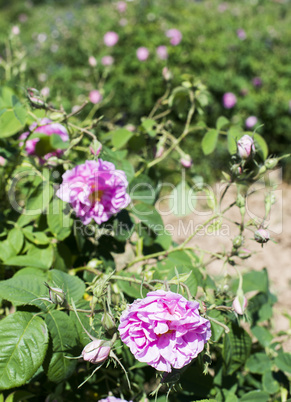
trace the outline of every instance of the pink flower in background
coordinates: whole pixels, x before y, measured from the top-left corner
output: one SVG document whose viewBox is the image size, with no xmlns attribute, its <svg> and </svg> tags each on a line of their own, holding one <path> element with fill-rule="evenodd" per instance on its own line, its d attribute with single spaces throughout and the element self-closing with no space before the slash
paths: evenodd
<svg viewBox="0 0 291 402">
<path fill-rule="evenodd" d="M 96 339 L 91 342 L 85 346 L 82 352 L 82 356 L 84 360 L 94 364 L 100 363 L 108 358 L 111 349 L 110 347 L 110 343 L 107 341 Z"/>
<path fill-rule="evenodd" d="M 97 61 L 95 57 L 94 56 L 90 56 L 88 60 L 88 62 L 90 66 L 95 67 L 97 65 Z"/>
<path fill-rule="evenodd" d="M 99 400 L 98 402 L 129 402 L 123 399 L 117 398 L 113 396 L 108 396 L 107 398 Z"/>
<path fill-rule="evenodd" d="M 146 61 L 149 56 L 149 50 L 145 47 L 139 47 L 136 52 L 137 58 L 141 61 Z"/>
<path fill-rule="evenodd" d="M 89 97 L 90 101 L 94 104 L 97 104 L 101 102 L 103 98 L 100 92 L 101 91 L 96 90 L 92 90 L 91 92 L 90 90 Z"/>
<path fill-rule="evenodd" d="M 245 31 L 243 30 L 245 29 L 239 29 L 235 32 L 237 33 L 237 37 L 241 40 L 245 40 L 247 36 Z"/>
<path fill-rule="evenodd" d="M 224 2 L 220 4 L 219 3 L 218 10 L 218 11 L 222 13 L 226 11 L 228 8 L 228 4 Z"/>
<path fill-rule="evenodd" d="M 12 34 L 15 35 L 15 36 L 20 34 L 20 30 L 18 26 L 13 26 L 11 30 Z"/>
<path fill-rule="evenodd" d="M 253 138 L 248 135 L 244 135 L 237 143 L 238 151 L 239 156 L 244 160 L 249 158 L 255 151 L 255 147 Z"/>
<path fill-rule="evenodd" d="M 93 219 L 99 226 L 102 222 L 106 222 L 113 214 L 117 213 L 122 209 L 128 206 L 130 198 L 126 191 L 128 184 L 125 173 L 120 170 L 116 170 L 113 163 L 99 159 L 96 161 L 87 161 L 83 164 L 77 166 L 63 174 L 63 181 L 59 189 L 56 194 L 62 200 L 71 204 L 76 214 L 86 226 Z"/>
<path fill-rule="evenodd" d="M 247 306 L 247 301 L 246 297 L 242 296 L 242 305 L 241 303 L 238 296 L 237 295 L 233 301 L 232 306 L 235 312 L 239 315 L 243 315 L 245 310 Z"/>
<path fill-rule="evenodd" d="M 228 92 L 223 95 L 223 106 L 228 109 L 234 107 L 237 102 L 237 98 L 236 97 L 233 93 L 229 92 Z"/>
<path fill-rule="evenodd" d="M 165 66 L 162 71 L 162 74 L 165 80 L 168 81 L 172 79 L 173 78 L 173 74 L 171 72 L 168 68 L 168 67 Z"/>
<path fill-rule="evenodd" d="M 262 81 L 260 77 L 254 77 L 252 80 L 252 84 L 256 87 L 258 87 L 262 86 Z"/>
<path fill-rule="evenodd" d="M 161 60 L 166 60 L 168 58 L 168 54 L 167 47 L 165 46 L 158 46 L 156 50 L 156 52 L 158 56 Z"/>
<path fill-rule="evenodd" d="M 40 92 L 43 97 L 48 97 L 50 93 L 50 91 L 49 87 L 46 87 L 42 88 Z"/>
<path fill-rule="evenodd" d="M 55 134 L 59 135 L 64 142 L 69 141 L 69 136 L 67 130 L 64 126 L 59 123 L 54 122 L 47 118 L 42 118 L 39 123 L 33 123 L 29 128 L 30 132 L 25 132 L 25 133 L 21 134 L 19 138 L 21 140 L 25 140 L 29 136 L 31 132 L 44 134 L 48 136 Z M 28 155 L 33 155 L 37 156 L 36 144 L 39 142 L 40 138 L 35 138 L 31 139 L 28 139 L 25 144 L 25 149 Z M 43 162 L 52 156 L 59 156 L 63 154 L 64 150 L 58 148 L 56 151 L 48 153 L 39 160 Z M 18 144 L 23 147 L 24 141 L 22 141 Z"/>
<path fill-rule="evenodd" d="M 250 116 L 246 119 L 245 124 L 245 125 L 247 128 L 251 128 L 257 124 L 258 120 L 256 116 Z"/>
<path fill-rule="evenodd" d="M 179 294 L 169 291 L 159 290 L 149 292 L 145 298 L 136 300 L 123 311 L 120 320 L 119 331 L 121 339 L 130 349 L 137 360 L 141 362 L 145 362 L 160 371 L 171 372 L 172 368 L 181 368 L 190 363 L 203 349 L 205 344 L 211 337 L 210 322 L 199 315 L 199 303 L 195 301 L 189 301 Z"/>
<path fill-rule="evenodd" d="M 22 23 L 26 22 L 28 18 L 26 14 L 23 13 L 19 15 L 18 20 Z"/>
<path fill-rule="evenodd" d="M 128 24 L 128 20 L 125 18 L 121 18 L 119 21 L 119 25 L 122 26 L 126 26 Z"/>
<path fill-rule="evenodd" d="M 104 44 L 109 47 L 111 47 L 115 45 L 118 42 L 119 38 L 118 34 L 117 33 L 113 31 L 108 31 L 104 36 Z"/>
<path fill-rule="evenodd" d="M 177 29 L 174 28 L 172 29 L 167 30 L 166 35 L 169 39 L 170 37 L 170 43 L 175 46 L 179 44 L 181 42 L 182 38 L 182 33 Z"/>
<path fill-rule="evenodd" d="M 121 13 L 125 12 L 127 8 L 127 6 L 126 2 L 122 1 L 118 1 L 116 4 L 116 6 L 117 10 Z"/>
<path fill-rule="evenodd" d="M 102 56 L 101 63 L 104 66 L 111 66 L 114 62 L 114 58 L 112 57 L 113 56 L 107 55 L 103 57 Z"/>
<path fill-rule="evenodd" d="M 186 168 L 190 168 L 191 167 L 193 162 L 191 157 L 189 156 L 191 155 L 185 154 L 180 160 L 181 165 Z"/>
<path fill-rule="evenodd" d="M 4 157 L 0 156 L 0 166 L 4 166 L 6 163 L 6 159 Z"/>
</svg>

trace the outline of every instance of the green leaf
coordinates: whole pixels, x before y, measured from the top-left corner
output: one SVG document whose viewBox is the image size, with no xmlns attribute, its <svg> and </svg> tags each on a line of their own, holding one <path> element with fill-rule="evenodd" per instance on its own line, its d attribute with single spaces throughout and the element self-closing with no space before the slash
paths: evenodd
<svg viewBox="0 0 291 402">
<path fill-rule="evenodd" d="M 70 317 L 64 312 L 56 310 L 53 310 L 48 312 L 45 319 L 52 341 L 52 350 L 49 350 L 50 357 L 45 361 L 44 368 L 50 381 L 58 383 L 66 379 L 74 372 L 77 362 L 76 360 L 67 359 L 66 356 L 71 357 L 75 356 L 77 343 L 76 329 Z"/>
<path fill-rule="evenodd" d="M 254 326 L 256 327 L 252 327 L 251 330 L 253 334 L 258 340 L 261 345 L 265 347 L 268 347 L 272 341 L 273 340 L 273 336 L 272 335 L 266 328 L 259 326 Z"/>
<path fill-rule="evenodd" d="M 217 130 L 221 130 L 221 128 L 222 128 L 228 124 L 229 124 L 229 120 L 225 117 L 224 116 L 220 116 L 217 120 L 216 125 Z"/>
<path fill-rule="evenodd" d="M 269 395 L 267 392 L 261 391 L 252 391 L 247 393 L 240 398 L 240 402 L 247 402 L 245 401 L 252 402 L 268 402 L 269 400 Z"/>
<path fill-rule="evenodd" d="M 48 297 L 48 291 L 44 284 L 45 278 L 42 276 L 35 275 L 35 273 L 31 274 L 31 272 L 24 275 L 15 275 L 13 278 L 6 280 L 0 282 L 0 293 L 2 298 L 11 302 L 15 306 L 31 304 L 36 306 L 43 310 L 47 309 L 48 302 L 41 300 L 37 300 L 38 298 L 43 297 Z M 25 271 L 24 269 L 19 272 Z"/>
<path fill-rule="evenodd" d="M 143 297 L 145 297 L 149 290 L 144 287 L 143 287 L 139 284 L 121 280 L 117 280 L 118 287 L 126 294 L 131 297 L 135 299 Z M 122 272 L 120 272 L 118 276 L 125 277 L 136 279 L 142 279 L 136 274 Z"/>
<path fill-rule="evenodd" d="M 44 232 L 33 232 L 27 228 L 26 228 L 22 230 L 24 235 L 28 240 L 36 245 L 46 245 L 50 243 L 50 239 L 48 238 Z M 29 228 L 33 229 L 32 227 Z"/>
<path fill-rule="evenodd" d="M 246 331 L 242 328 L 232 324 L 230 328 L 230 332 L 227 334 L 225 334 L 223 345 L 223 352 L 224 366 L 227 374 L 231 375 L 241 366 L 244 364 L 250 354 L 252 341 L 251 338 Z"/>
<path fill-rule="evenodd" d="M 197 200 L 192 188 L 189 187 L 187 183 L 183 180 L 174 188 L 169 196 L 168 195 L 169 201 L 169 208 L 171 212 L 176 216 L 186 216 L 192 213 L 194 210 Z"/>
<path fill-rule="evenodd" d="M 156 193 L 156 187 L 154 182 L 146 175 L 140 175 L 132 180 L 130 184 L 129 190 L 132 202 L 133 201 L 140 201 L 153 205 L 155 201 Z"/>
<path fill-rule="evenodd" d="M 14 248 L 15 252 L 15 254 L 18 254 L 21 250 L 23 245 L 24 237 L 22 232 L 20 228 L 14 227 L 8 234 L 8 240 L 12 248 Z"/>
<path fill-rule="evenodd" d="M 209 155 L 210 154 L 215 150 L 217 143 L 219 132 L 219 131 L 214 129 L 210 129 L 204 136 L 201 143 L 203 152 L 205 155 Z"/>
<path fill-rule="evenodd" d="M 134 215 L 142 222 L 152 230 L 155 231 L 155 228 L 160 230 L 160 229 L 164 227 L 162 219 L 160 215 L 155 208 L 155 207 L 145 203 L 140 202 L 134 205 L 131 211 L 132 214 Z"/>
<path fill-rule="evenodd" d="M 212 331 L 211 340 L 214 342 L 218 342 L 224 332 L 224 328 L 218 324 L 212 321 L 210 321 L 211 325 L 211 333 Z M 212 318 L 213 318 L 222 323 L 224 323 L 224 317 L 222 313 L 220 311 L 216 310 L 211 310 L 207 312 L 207 315 Z"/>
<path fill-rule="evenodd" d="M 275 359 L 275 363 L 279 369 L 286 372 L 291 373 L 291 353 L 283 352 L 279 352 L 278 356 Z"/>
<path fill-rule="evenodd" d="M 61 288 L 64 292 L 67 300 L 70 304 L 72 298 L 75 303 L 82 298 L 85 292 L 85 284 L 79 277 L 70 275 L 64 272 L 57 270 L 50 270 L 48 273 L 48 282 L 57 287 Z"/>
<path fill-rule="evenodd" d="M 157 133 L 156 132 L 154 128 L 155 124 L 156 126 L 156 121 L 152 119 L 143 119 L 142 122 L 142 126 L 145 130 L 151 137 L 155 137 Z"/>
<path fill-rule="evenodd" d="M 29 248 L 27 255 L 22 255 L 9 258 L 5 262 L 6 265 L 10 265 L 26 267 L 33 267 L 43 269 L 48 269 L 51 267 L 53 260 L 53 249 L 52 245 L 47 246 L 49 247 L 41 246 L 37 247 L 33 246 Z"/>
<path fill-rule="evenodd" d="M 273 372 L 270 370 L 266 370 L 263 375 L 262 380 L 264 390 L 270 394 L 274 394 L 280 391 L 280 386 L 278 382 L 274 377 Z"/>
<path fill-rule="evenodd" d="M 263 374 L 266 370 L 271 369 L 272 364 L 269 358 L 266 354 L 261 353 L 257 353 L 255 354 L 250 356 L 246 362 L 245 366 L 250 372 L 259 374 Z"/>
<path fill-rule="evenodd" d="M 21 129 L 23 128 L 26 122 L 27 114 L 27 110 L 19 101 L 15 96 L 13 91 L 7 87 L 1 87 L 0 90 L 0 137 L 4 138 L 9 137 L 17 133 Z"/>
<path fill-rule="evenodd" d="M 57 239 L 62 241 L 70 235 L 72 228 L 73 223 L 73 219 L 71 218 L 70 214 L 64 214 L 64 210 L 67 204 L 58 198 L 54 198 L 52 202 L 49 205 L 48 211 L 47 218 L 48 225 L 51 232 Z"/>
<path fill-rule="evenodd" d="M 52 134 L 48 137 L 50 138 L 50 143 L 52 147 L 54 150 L 61 149 L 66 149 L 69 147 L 70 143 L 67 141 L 63 141 L 60 135 L 58 134 Z"/>
<path fill-rule="evenodd" d="M 117 149 L 119 149 L 126 145 L 127 143 L 133 135 L 133 132 L 130 131 L 124 128 L 121 128 L 114 131 L 109 132 L 108 135 L 110 134 L 112 137 L 112 145 Z"/>
<path fill-rule="evenodd" d="M 11 243 L 6 239 L 5 241 L 1 242 L 0 243 L 0 258 L 4 261 L 15 255 L 16 251 L 15 251 L 14 247 L 12 247 Z"/>
<path fill-rule="evenodd" d="M 233 126 L 228 130 L 227 137 L 228 150 L 231 155 L 238 153 L 237 152 L 237 143 L 238 139 L 242 136 L 242 130 L 240 127 L 236 126 Z"/>
<path fill-rule="evenodd" d="M 256 152 L 258 152 L 261 156 L 264 161 L 268 156 L 268 146 L 266 142 L 262 136 L 256 133 L 254 135 L 255 146 Z M 249 133 L 250 136 L 252 136 L 252 133 Z"/>
<path fill-rule="evenodd" d="M 0 341 L 1 345 L 0 354 L 0 389 L 8 389 L 20 386 L 26 383 L 34 374 L 43 362 L 48 345 L 48 331 L 45 323 L 40 317 L 27 312 L 16 312 L 3 319 L 0 323 Z"/>
</svg>

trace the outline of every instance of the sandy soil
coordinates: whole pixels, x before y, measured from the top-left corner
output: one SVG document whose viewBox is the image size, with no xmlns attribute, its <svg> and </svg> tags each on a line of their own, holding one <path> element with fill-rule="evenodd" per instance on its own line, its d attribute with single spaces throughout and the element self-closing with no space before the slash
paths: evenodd
<svg viewBox="0 0 291 402">
<path fill-rule="evenodd" d="M 277 296 L 278 300 L 274 307 L 275 316 L 272 325 L 276 331 L 289 331 L 289 336 L 285 335 L 281 338 L 284 342 L 285 351 L 291 351 L 291 331 L 289 320 L 282 314 L 287 313 L 291 314 L 291 269 L 290 265 L 291 253 L 291 186 L 282 183 L 279 170 L 271 177 L 278 185 L 275 191 L 276 201 L 268 218 L 265 222 L 272 238 L 263 248 L 253 240 L 253 234 L 250 230 L 246 231 L 245 248 L 256 252 L 248 259 L 243 261 L 240 269 L 244 271 L 250 269 L 262 270 L 266 266 L 271 283 L 271 291 Z M 204 200 L 199 200 L 192 214 L 182 217 L 178 217 L 172 214 L 164 214 L 168 209 L 166 203 L 161 211 L 166 227 L 172 232 L 174 241 L 181 243 L 193 232 L 198 225 L 210 217 L 211 213 Z M 190 245 L 215 252 L 219 252 L 223 250 L 229 251 L 232 246 L 232 240 L 238 233 L 238 227 L 228 220 L 224 220 L 221 229 L 211 234 L 206 230 L 202 230 L 191 240 Z M 258 191 L 250 195 L 247 199 L 247 210 L 246 219 L 256 217 L 262 219 L 264 214 L 264 197 L 266 190 L 264 183 L 260 183 L 255 186 Z M 215 261 L 208 265 L 209 272 L 215 275 L 222 275 L 222 261 Z M 223 200 L 222 210 L 235 200 L 235 188 L 231 188 Z M 239 209 L 235 206 L 226 214 L 227 218 L 239 222 Z M 218 184 L 213 187 L 216 194 L 223 191 L 222 185 Z M 235 274 L 234 269 L 229 265 L 226 270 L 230 275 Z"/>
</svg>

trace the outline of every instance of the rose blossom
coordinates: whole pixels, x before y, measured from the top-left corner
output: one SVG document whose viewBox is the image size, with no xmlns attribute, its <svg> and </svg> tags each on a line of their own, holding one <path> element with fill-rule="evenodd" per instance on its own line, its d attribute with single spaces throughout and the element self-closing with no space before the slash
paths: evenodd
<svg viewBox="0 0 291 402">
<path fill-rule="evenodd" d="M 246 119 L 245 124 L 245 126 L 248 128 L 252 128 L 256 123 L 257 125 L 258 120 L 256 116 L 250 116 Z"/>
<path fill-rule="evenodd" d="M 136 52 L 137 58 L 141 61 L 146 61 L 149 56 L 149 50 L 145 47 L 139 47 Z"/>
<path fill-rule="evenodd" d="M 203 349 L 205 344 L 209 339 L 211 335 L 210 322 L 199 315 L 199 303 L 195 301 L 189 301 L 179 294 L 169 291 L 159 290 L 149 292 L 145 298 L 135 300 L 122 314 L 120 320 L 119 331 L 121 339 L 130 349 L 137 360 L 141 362 L 145 362 L 160 371 L 171 372 L 172 367 L 178 369 L 190 363 Z"/>
<path fill-rule="evenodd" d="M 59 189 L 56 194 L 59 198 L 66 202 L 70 203 L 75 211 L 77 217 L 86 225 L 90 223 L 93 218 L 97 224 L 105 222 L 114 214 L 118 212 L 129 205 L 130 198 L 126 191 L 128 184 L 125 173 L 120 170 L 116 170 L 113 163 L 99 159 L 96 161 L 87 161 L 83 164 L 77 166 L 70 170 L 66 171 L 63 175 L 63 181 Z"/>
<path fill-rule="evenodd" d="M 238 151 L 238 153 L 242 159 L 248 159 L 251 155 L 251 154 L 255 152 L 255 147 L 253 138 L 248 135 L 244 135 L 237 143 Z"/>
<path fill-rule="evenodd" d="M 165 46 L 158 46 L 156 50 L 157 56 L 162 60 L 166 60 L 168 58 L 168 54 L 167 47 Z"/>
<path fill-rule="evenodd" d="M 234 107 L 237 102 L 237 98 L 236 97 L 233 93 L 229 92 L 228 92 L 223 95 L 223 106 L 228 109 Z"/>
<path fill-rule="evenodd" d="M 112 57 L 113 56 L 107 55 L 103 57 L 102 56 L 101 63 L 104 66 L 111 66 L 114 62 L 114 58 Z"/>
<path fill-rule="evenodd" d="M 117 10 L 121 13 L 124 13 L 126 11 L 127 7 L 127 6 L 126 2 L 122 1 L 118 1 L 116 4 L 116 6 Z"/>
<path fill-rule="evenodd" d="M 25 132 L 25 133 L 21 134 L 19 138 L 20 140 L 25 140 L 29 136 L 31 132 L 44 134 L 50 136 L 53 134 L 59 135 L 64 142 L 68 141 L 69 139 L 68 133 L 66 128 L 62 125 L 60 123 L 56 123 L 47 118 L 42 118 L 39 123 L 33 123 L 29 128 L 30 132 Z M 25 149 L 28 155 L 39 156 L 36 149 L 36 145 L 40 140 L 40 138 L 35 138 L 31 139 L 28 139 L 25 144 Z M 60 149 L 56 149 L 56 150 L 45 155 L 39 161 L 43 162 L 52 156 L 59 156 L 63 154 L 64 150 Z M 22 141 L 18 144 L 21 146 L 25 143 Z"/>
<path fill-rule="evenodd" d="M 92 90 L 91 92 L 90 90 L 89 97 L 90 101 L 94 104 L 100 103 L 101 102 L 103 98 L 100 92 L 101 91 L 96 90 Z"/>
<path fill-rule="evenodd" d="M 82 352 L 82 356 L 84 360 L 94 364 L 100 363 L 107 359 L 109 355 L 111 349 L 109 345 L 111 344 L 107 341 L 96 339 L 91 342 L 85 346 Z"/>
<path fill-rule="evenodd" d="M 237 295 L 233 301 L 232 306 L 235 312 L 239 315 L 243 315 L 245 310 L 247 306 L 247 300 L 245 296 L 242 296 L 242 305 L 241 303 L 238 296 Z"/>
<path fill-rule="evenodd" d="M 111 47 L 115 45 L 118 42 L 119 38 L 118 34 L 117 33 L 113 31 L 108 31 L 104 36 L 104 42 L 106 46 Z"/>
<path fill-rule="evenodd" d="M 169 39 L 170 37 L 170 43 L 174 46 L 178 45 L 181 42 L 182 38 L 182 33 L 177 29 L 174 28 L 172 29 L 167 30 L 166 35 Z"/>
<path fill-rule="evenodd" d="M 241 40 L 245 40 L 247 36 L 245 31 L 243 30 L 245 29 L 238 29 L 236 33 L 237 33 L 237 37 Z"/>
</svg>

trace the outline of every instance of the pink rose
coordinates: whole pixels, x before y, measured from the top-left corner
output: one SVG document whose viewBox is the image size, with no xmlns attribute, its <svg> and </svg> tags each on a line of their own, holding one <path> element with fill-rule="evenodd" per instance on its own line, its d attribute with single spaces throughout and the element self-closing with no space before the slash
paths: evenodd
<svg viewBox="0 0 291 402">
<path fill-rule="evenodd" d="M 107 55 L 103 57 L 102 56 L 101 62 L 103 66 L 111 66 L 114 62 L 114 58 L 112 56 L 108 55 Z"/>
<path fill-rule="evenodd" d="M 178 29 L 172 28 L 174 29 L 169 29 L 166 33 L 166 35 L 169 39 L 170 37 L 170 43 L 174 46 L 178 45 L 181 42 L 182 38 L 182 34 Z"/>
<path fill-rule="evenodd" d="M 120 320 L 119 331 L 121 339 L 130 349 L 137 360 L 141 362 L 145 362 L 160 371 L 171 372 L 172 368 L 179 369 L 190 363 L 203 349 L 205 344 L 211 337 L 210 322 L 199 315 L 199 303 L 195 301 L 189 301 L 179 294 L 169 291 L 159 290 L 149 292 L 145 298 L 136 300 L 123 311 Z"/>
<path fill-rule="evenodd" d="M 251 128 L 257 124 L 258 120 L 256 116 L 250 116 L 246 119 L 245 124 L 245 125 L 247 128 Z"/>
<path fill-rule="evenodd" d="M 136 52 L 137 58 L 141 61 L 146 61 L 149 56 L 149 50 L 145 47 L 139 47 Z"/>
<path fill-rule="evenodd" d="M 127 7 L 127 5 L 125 1 L 119 1 L 116 3 L 116 7 L 117 9 L 120 13 L 124 13 L 126 11 Z"/>
<path fill-rule="evenodd" d="M 233 93 L 229 92 L 228 92 L 223 95 L 223 106 L 228 109 L 234 107 L 237 102 L 237 98 L 236 97 Z"/>
<path fill-rule="evenodd" d="M 97 65 L 97 61 L 95 57 L 94 56 L 90 56 L 88 60 L 88 62 L 90 66 L 95 67 Z"/>
<path fill-rule="evenodd" d="M 63 181 L 56 194 L 59 198 L 66 202 L 70 203 L 76 214 L 85 225 L 89 224 L 92 219 L 98 224 L 108 221 L 112 215 L 116 214 L 122 209 L 128 206 L 130 202 L 130 198 L 126 191 L 128 184 L 125 173 L 120 170 L 116 170 L 113 163 L 99 159 L 96 161 L 87 161 L 83 164 L 77 166 L 72 169 L 65 172 L 62 177 Z"/>
<path fill-rule="evenodd" d="M 89 97 L 90 101 L 94 104 L 97 104 L 101 102 L 103 98 L 100 92 L 101 91 L 96 90 L 92 90 L 91 92 L 90 90 Z"/>
<path fill-rule="evenodd" d="M 191 157 L 189 156 L 191 155 L 185 154 L 180 160 L 181 165 L 186 168 L 190 168 L 191 167 L 193 162 Z"/>
<path fill-rule="evenodd" d="M 270 240 L 270 236 L 269 232 L 265 229 L 264 228 L 260 228 L 255 232 L 254 237 L 257 242 L 261 244 L 266 243 Z"/>
<path fill-rule="evenodd" d="M 119 38 L 118 34 L 117 33 L 113 31 L 108 31 L 104 36 L 104 44 L 109 47 L 111 47 L 115 45 L 118 42 Z"/>
<path fill-rule="evenodd" d="M 168 58 L 168 54 L 167 47 L 165 46 L 158 46 L 156 50 L 157 56 L 162 60 L 166 60 Z"/>
</svg>

